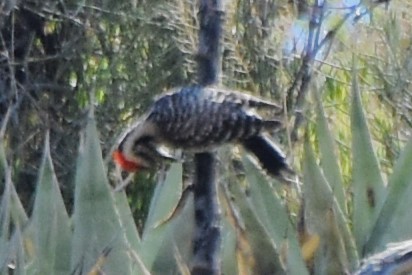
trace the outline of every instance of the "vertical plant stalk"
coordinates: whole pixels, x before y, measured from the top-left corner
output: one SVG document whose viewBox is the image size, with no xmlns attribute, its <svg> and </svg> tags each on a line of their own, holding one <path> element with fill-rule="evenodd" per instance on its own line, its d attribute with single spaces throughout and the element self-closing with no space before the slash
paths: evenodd
<svg viewBox="0 0 412 275">
<path fill-rule="evenodd" d="M 199 84 L 204 86 L 217 83 L 219 79 L 221 68 L 221 43 L 222 23 L 223 9 L 221 0 L 199 0 L 199 10 L 198 14 L 200 27 L 199 30 L 199 46 L 197 55 L 198 69 L 198 80 Z"/>
<path fill-rule="evenodd" d="M 221 239 L 220 224 L 220 213 L 217 193 L 216 170 L 216 155 L 207 151 L 206 153 L 199 153 L 195 155 L 195 175 L 194 182 L 195 214 L 195 227 L 193 243 L 193 255 L 191 267 L 191 274 L 220 274 L 220 261 L 219 256 Z"/>
<path fill-rule="evenodd" d="M 191 274 L 220 274 L 220 258 L 219 260 L 221 242 L 220 219 L 220 213 L 217 193 L 216 170 L 216 157 L 214 153 L 210 152 L 196 154 L 194 158 L 195 164 L 194 184 L 195 224 L 193 243 L 193 256 L 191 266 Z M 219 79 L 221 58 L 220 53 L 221 46 L 222 16 L 223 12 L 221 0 L 199 0 L 199 13 L 198 13 L 200 25 L 199 34 L 199 47 L 197 56 L 198 68 L 198 83 L 204 86 L 218 83 Z"/>
</svg>

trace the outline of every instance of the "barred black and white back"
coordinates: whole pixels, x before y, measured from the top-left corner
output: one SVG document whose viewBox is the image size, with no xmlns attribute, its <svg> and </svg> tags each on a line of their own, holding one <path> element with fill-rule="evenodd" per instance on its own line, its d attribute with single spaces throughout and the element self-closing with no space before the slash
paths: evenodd
<svg viewBox="0 0 412 275">
<path fill-rule="evenodd" d="M 162 96 L 155 103 L 149 111 L 147 121 L 160 126 L 159 133 L 159 137 L 172 146 L 199 151 L 220 145 L 224 143 L 231 142 L 247 138 L 255 135 L 259 133 L 263 130 L 274 129 L 280 126 L 280 122 L 276 120 L 269 120 L 263 119 L 252 109 L 264 107 L 279 108 L 277 105 L 237 92 L 230 91 L 214 88 L 204 88 L 196 86 L 184 88 Z"/>
<path fill-rule="evenodd" d="M 118 150 L 126 160 L 138 163 L 140 167 L 149 167 L 160 158 L 160 154 L 156 154 L 156 146 L 162 144 L 192 152 L 203 152 L 213 150 L 226 143 L 240 143 L 257 157 L 266 171 L 273 175 L 278 175 L 282 169 L 289 169 L 284 155 L 278 147 L 263 133 L 278 128 L 281 124 L 278 120 L 262 118 L 258 113 L 261 108 L 280 110 L 279 106 L 271 102 L 238 92 L 212 87 L 191 86 L 174 90 L 158 98 L 149 110 L 122 138 Z"/>
</svg>

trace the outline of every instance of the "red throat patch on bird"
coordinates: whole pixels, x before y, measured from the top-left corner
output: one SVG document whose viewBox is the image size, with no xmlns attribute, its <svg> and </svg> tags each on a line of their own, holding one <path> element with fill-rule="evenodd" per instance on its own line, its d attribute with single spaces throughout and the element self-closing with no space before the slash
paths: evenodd
<svg viewBox="0 0 412 275">
<path fill-rule="evenodd" d="M 118 165 L 124 170 L 128 172 L 135 172 L 139 170 L 140 166 L 137 162 L 129 160 L 128 160 L 122 152 L 118 150 L 115 150 L 112 155 L 114 162 Z"/>
</svg>

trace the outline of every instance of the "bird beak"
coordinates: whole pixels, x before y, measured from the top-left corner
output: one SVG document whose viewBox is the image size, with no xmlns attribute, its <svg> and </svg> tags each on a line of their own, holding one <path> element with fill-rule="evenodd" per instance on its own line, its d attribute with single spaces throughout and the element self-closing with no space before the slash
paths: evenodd
<svg viewBox="0 0 412 275">
<path fill-rule="evenodd" d="M 131 173 L 140 170 L 141 166 L 135 161 L 127 159 L 127 157 L 119 150 L 115 150 L 112 155 L 112 157 L 115 163 L 122 169 L 126 171 Z"/>
</svg>

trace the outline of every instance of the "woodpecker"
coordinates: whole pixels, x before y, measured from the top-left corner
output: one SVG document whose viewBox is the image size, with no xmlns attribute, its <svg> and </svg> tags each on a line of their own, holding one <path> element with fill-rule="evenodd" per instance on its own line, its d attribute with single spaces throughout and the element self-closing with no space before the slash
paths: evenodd
<svg viewBox="0 0 412 275">
<path fill-rule="evenodd" d="M 281 110 L 279 106 L 274 103 L 252 96 L 238 92 L 215 87 L 190 86 L 172 90 L 158 98 L 147 112 L 123 134 L 117 148 L 112 155 L 114 160 L 124 171 L 133 172 L 152 167 L 165 156 L 158 149 L 160 145 L 195 153 L 211 151 L 226 143 L 238 143 L 242 145 L 258 159 L 262 167 L 270 174 L 278 177 L 282 171 L 291 171 L 286 161 L 285 155 L 276 144 L 271 141 L 266 132 L 279 128 L 281 124 L 279 120 L 262 118 L 256 111 L 263 109 L 270 109 Z"/>
</svg>

